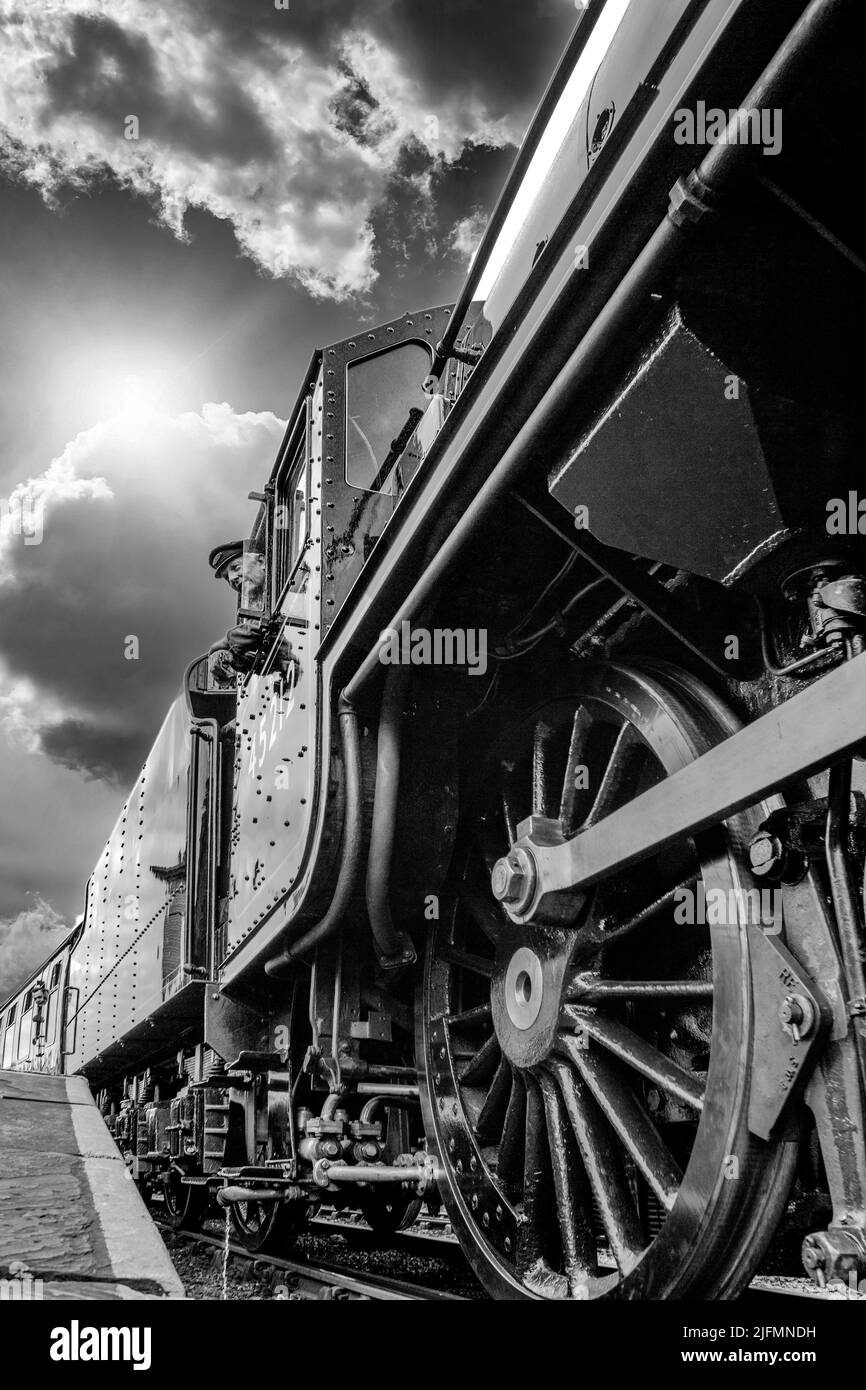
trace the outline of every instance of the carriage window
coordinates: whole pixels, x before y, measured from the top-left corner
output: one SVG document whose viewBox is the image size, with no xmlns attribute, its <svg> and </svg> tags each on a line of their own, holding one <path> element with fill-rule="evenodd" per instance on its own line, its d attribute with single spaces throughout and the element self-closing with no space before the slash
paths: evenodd
<svg viewBox="0 0 866 1390">
<path fill-rule="evenodd" d="M 33 992 L 31 988 L 25 996 L 19 1025 L 18 1034 L 17 1060 L 20 1062 L 28 1059 L 30 1055 L 32 1036 L 32 1008 Z"/>
<path fill-rule="evenodd" d="M 10 1008 L 6 1018 L 6 1031 L 3 1044 L 2 1067 L 7 1068 L 12 1066 L 14 1059 L 13 1053 L 15 1029 L 14 1027 L 16 1015 L 16 1006 L 14 1003 Z"/>
<path fill-rule="evenodd" d="M 57 1006 L 59 998 L 59 992 L 55 989 L 50 993 L 48 1002 L 45 1026 L 44 1043 L 49 1046 L 54 1043 L 56 1035 L 57 1015 L 58 1011 Z"/>
<path fill-rule="evenodd" d="M 369 491 L 379 491 L 395 495 L 395 466 L 429 403 L 420 386 L 429 372 L 432 358 L 429 349 L 422 344 L 408 343 L 385 353 L 349 365 L 347 370 L 346 479 L 351 486 Z"/>
<path fill-rule="evenodd" d="M 49 984 L 49 989 L 53 990 L 59 983 L 62 965 L 62 961 L 57 960 L 52 967 Z"/>
</svg>

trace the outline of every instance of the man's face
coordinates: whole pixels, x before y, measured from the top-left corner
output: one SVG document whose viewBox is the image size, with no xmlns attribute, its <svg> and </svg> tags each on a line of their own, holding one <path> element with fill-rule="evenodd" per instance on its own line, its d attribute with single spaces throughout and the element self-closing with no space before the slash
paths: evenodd
<svg viewBox="0 0 866 1390">
<path fill-rule="evenodd" d="M 239 593 L 241 587 L 244 571 L 244 561 L 243 556 L 237 556 L 230 561 L 224 572 L 224 577 L 232 589 Z"/>
</svg>

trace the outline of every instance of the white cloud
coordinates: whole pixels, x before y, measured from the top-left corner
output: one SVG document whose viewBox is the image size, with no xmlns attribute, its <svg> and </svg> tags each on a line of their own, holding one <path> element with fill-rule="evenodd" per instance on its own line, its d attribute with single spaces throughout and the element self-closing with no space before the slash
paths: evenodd
<svg viewBox="0 0 866 1390">
<path fill-rule="evenodd" d="M 487 223 L 487 216 L 481 209 L 476 209 L 471 214 L 455 223 L 450 232 L 448 238 L 449 247 L 460 257 L 468 263 L 471 262 L 480 243 Z"/>
<path fill-rule="evenodd" d="M 0 584 L 11 581 L 13 577 L 11 558 L 17 545 L 38 545 L 42 543 L 47 514 L 56 506 L 65 502 L 87 498 L 101 500 L 110 498 L 112 494 L 104 478 L 78 478 L 68 449 L 63 456 L 54 461 L 43 474 L 15 486 L 6 499 L 0 499 Z"/>
<path fill-rule="evenodd" d="M 38 545 L 8 527 L 0 536 L 0 728 L 14 748 L 43 753 L 90 776 L 124 783 L 135 773 L 188 664 L 231 624 L 233 609 L 228 589 L 216 583 L 206 561 L 211 546 L 248 530 L 255 511 L 246 493 L 266 479 L 286 423 L 270 412 L 235 412 L 227 403 L 208 403 L 198 412 L 153 416 L 147 428 L 121 415 L 78 434 L 44 472 L 14 489 L 12 495 L 38 499 L 42 508 L 42 534 Z M 138 635 L 142 654 L 133 667 L 123 656 L 126 635 Z"/>
<path fill-rule="evenodd" d="M 357 29 L 347 34 L 340 55 L 330 57 L 293 43 L 291 27 L 268 29 L 266 44 L 233 47 L 201 8 L 154 0 L 66 0 L 36 5 L 0 0 L 0 70 L 5 78 L 0 95 L 0 128 L 6 129 L 5 164 L 14 174 L 54 201 L 66 187 L 85 188 L 108 173 L 126 187 L 155 201 L 164 224 L 182 238 L 188 209 L 202 208 L 231 223 L 240 248 L 269 274 L 293 277 L 315 296 L 338 299 L 367 290 L 376 278 L 371 213 L 384 197 L 401 148 L 418 141 L 439 159 L 455 159 L 467 141 L 500 145 L 518 134 L 507 119 L 489 117 L 477 95 L 448 94 L 429 115 L 420 90 L 382 39 Z M 334 111 L 335 94 L 352 82 L 346 63 L 372 99 L 355 121 L 340 121 Z M 126 116 L 137 118 L 139 139 L 124 138 Z"/>
<path fill-rule="evenodd" d="M 47 901 L 37 896 L 32 907 L 24 910 L 11 919 L 0 920 L 0 1002 L 21 985 L 58 946 L 69 929 L 60 916 Z"/>
</svg>

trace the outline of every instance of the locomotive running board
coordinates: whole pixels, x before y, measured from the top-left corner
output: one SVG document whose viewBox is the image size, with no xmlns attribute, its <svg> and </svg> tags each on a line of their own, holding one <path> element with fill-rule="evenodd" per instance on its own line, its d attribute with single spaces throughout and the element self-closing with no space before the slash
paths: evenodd
<svg viewBox="0 0 866 1390">
<path fill-rule="evenodd" d="M 866 653 L 841 664 L 808 688 L 722 742 L 707 753 L 596 824 L 562 844 L 539 845 L 530 835 L 516 842 L 530 851 L 537 867 L 537 886 L 529 909 L 513 917 L 522 922 L 533 918 L 544 895 L 567 889 L 585 890 L 616 869 L 623 869 L 664 850 L 679 839 L 697 833 L 758 802 L 797 775 L 807 775 L 851 753 L 866 741 Z"/>
</svg>

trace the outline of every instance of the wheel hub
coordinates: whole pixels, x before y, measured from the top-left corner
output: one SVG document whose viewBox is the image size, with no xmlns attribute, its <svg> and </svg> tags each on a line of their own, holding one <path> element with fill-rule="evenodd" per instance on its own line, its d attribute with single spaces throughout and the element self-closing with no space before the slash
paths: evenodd
<svg viewBox="0 0 866 1390">
<path fill-rule="evenodd" d="M 498 949 L 492 981 L 491 996 L 492 1018 L 500 1046 L 506 1057 L 518 1068 L 534 1067 L 550 1055 L 558 1032 L 564 987 L 567 980 L 573 945 L 573 935 L 557 930 L 532 929 L 509 937 Z"/>
<path fill-rule="evenodd" d="M 527 947 L 520 947 L 511 958 L 506 971 L 504 986 L 505 1003 L 508 1017 L 516 1029 L 524 1032 L 536 1021 L 542 1006 L 544 989 L 542 966 L 539 957 Z"/>
</svg>

